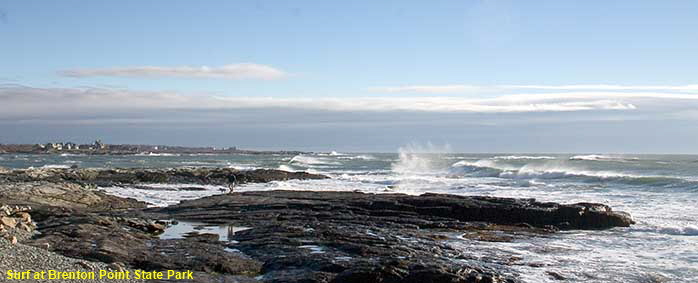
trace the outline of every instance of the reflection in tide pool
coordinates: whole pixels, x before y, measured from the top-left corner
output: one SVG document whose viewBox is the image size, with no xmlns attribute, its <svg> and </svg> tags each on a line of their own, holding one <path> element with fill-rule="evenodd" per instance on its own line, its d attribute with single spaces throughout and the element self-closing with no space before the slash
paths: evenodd
<svg viewBox="0 0 698 283">
<path fill-rule="evenodd" d="M 183 239 L 189 234 L 195 233 L 202 234 L 207 233 L 219 235 L 219 240 L 225 242 L 232 242 L 232 239 L 235 233 L 246 230 L 251 229 L 250 227 L 227 225 L 217 225 L 194 222 L 179 221 L 175 224 L 168 226 L 163 233 L 159 235 L 159 239 Z"/>
</svg>

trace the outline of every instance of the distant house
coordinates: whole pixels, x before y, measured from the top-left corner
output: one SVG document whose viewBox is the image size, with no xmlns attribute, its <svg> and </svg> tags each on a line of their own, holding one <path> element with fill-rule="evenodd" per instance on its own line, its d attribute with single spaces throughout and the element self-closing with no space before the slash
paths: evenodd
<svg viewBox="0 0 698 283">
<path fill-rule="evenodd" d="M 107 145 L 101 142 L 103 141 L 99 140 L 96 140 L 94 143 L 94 148 L 97 149 L 106 149 L 107 147 Z"/>
<path fill-rule="evenodd" d="M 79 145 L 76 144 L 71 142 L 69 142 L 64 145 L 67 150 L 75 150 L 79 149 Z"/>
<path fill-rule="evenodd" d="M 50 149 L 58 150 L 62 150 L 64 145 L 63 143 L 48 143 L 46 147 Z"/>
</svg>

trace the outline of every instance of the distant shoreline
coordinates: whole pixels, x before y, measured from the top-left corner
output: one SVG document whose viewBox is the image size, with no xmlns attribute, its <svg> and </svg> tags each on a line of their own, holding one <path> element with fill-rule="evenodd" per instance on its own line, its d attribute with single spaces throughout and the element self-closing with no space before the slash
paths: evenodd
<svg viewBox="0 0 698 283">
<path fill-rule="evenodd" d="M 204 147 L 193 147 L 158 145 L 139 145 L 123 144 L 115 145 L 99 144 L 96 146 L 92 144 L 84 145 L 80 145 L 70 144 L 70 149 L 67 149 L 67 144 L 49 144 L 10 144 L 0 145 L 0 154 L 33 154 L 56 155 L 66 154 L 85 155 L 147 155 L 188 154 L 286 154 L 290 155 L 297 154 L 310 153 L 311 152 L 281 150 L 273 151 L 239 149 L 235 147 L 224 148 Z"/>
</svg>

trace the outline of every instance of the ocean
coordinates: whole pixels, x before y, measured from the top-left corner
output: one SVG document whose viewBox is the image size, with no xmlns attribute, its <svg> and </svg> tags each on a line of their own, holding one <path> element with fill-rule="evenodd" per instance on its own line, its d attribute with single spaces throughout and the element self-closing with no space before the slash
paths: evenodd
<svg viewBox="0 0 698 283">
<path fill-rule="evenodd" d="M 563 203 L 592 202 L 607 204 L 614 209 L 630 213 L 637 223 L 631 227 L 597 231 L 565 231 L 553 235 L 503 243 L 453 241 L 449 244 L 481 257 L 520 257 L 523 264 L 505 267 L 526 282 L 557 282 L 545 272 L 561 273 L 571 282 L 698 282 L 698 155 L 536 154 L 479 154 L 449 153 L 444 149 L 404 147 L 397 153 L 319 153 L 296 155 L 185 155 L 151 154 L 112 156 L 82 155 L 40 155 L 0 154 L 0 166 L 11 168 L 68 167 L 73 166 L 107 168 L 129 167 L 160 168 L 189 166 L 232 167 L 242 169 L 266 168 L 326 174 L 333 178 L 325 180 L 290 181 L 242 185 L 235 191 L 258 190 L 338 190 L 377 193 L 394 193 L 419 194 L 427 192 L 469 195 L 526 198 Z M 187 184 L 151 184 L 150 188 L 138 187 L 106 187 L 101 189 L 112 194 L 146 201 L 155 206 L 174 204 L 181 200 L 221 193 L 222 187 L 206 186 L 204 191 L 177 190 Z"/>
</svg>

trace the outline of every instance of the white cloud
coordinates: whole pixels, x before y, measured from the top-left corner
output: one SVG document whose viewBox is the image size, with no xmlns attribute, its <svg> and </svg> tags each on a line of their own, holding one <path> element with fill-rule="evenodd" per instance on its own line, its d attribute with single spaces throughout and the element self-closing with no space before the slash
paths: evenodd
<svg viewBox="0 0 698 283">
<path fill-rule="evenodd" d="M 637 107 L 631 103 L 609 99 L 569 99 L 554 101 L 546 101 L 535 98 L 528 100 L 502 98 L 488 99 L 470 99 L 458 97 L 373 97 L 333 98 L 329 97 L 313 98 L 213 96 L 205 94 L 187 95 L 170 92 L 150 92 L 104 88 L 35 88 L 18 85 L 0 85 L 0 118 L 10 119 L 22 117 L 41 117 L 80 114 L 99 114 L 131 112 L 145 112 L 153 110 L 175 111 L 180 110 L 224 110 L 247 109 L 289 109 L 346 112 L 366 111 L 371 112 L 389 112 L 402 111 L 456 113 L 504 113 L 527 112 L 555 112 L 597 110 L 632 110 Z"/>
<path fill-rule="evenodd" d="M 394 111 L 488 113 L 527 112 L 549 112 L 599 110 L 632 110 L 637 107 L 630 103 L 606 98 L 592 99 L 557 99 L 553 101 L 532 97 L 528 99 L 504 97 L 489 99 L 471 99 L 459 97 L 369 97 L 335 98 L 328 97 L 314 98 L 244 97 L 200 95 L 193 96 L 169 92 L 153 92 L 100 88 L 34 88 L 18 85 L 0 85 L 0 111 L 4 117 L 56 113 L 95 113 L 129 111 L 138 111 L 152 109 L 168 110 L 189 109 L 210 109 L 210 110 L 271 108 L 316 110 L 325 111 L 361 111 L 384 112 Z"/>
<path fill-rule="evenodd" d="M 698 92 L 698 84 L 686 85 L 610 85 L 606 84 L 588 85 L 477 85 L 452 84 L 448 85 L 408 85 L 402 86 L 372 87 L 367 90 L 371 92 L 400 93 L 432 93 L 436 94 L 443 93 L 477 93 L 496 92 L 526 90 L 548 90 L 571 91 L 578 91 L 582 90 L 591 91 L 658 91 L 681 92 Z"/>
<path fill-rule="evenodd" d="M 502 86 L 502 88 L 513 89 L 554 90 L 599 90 L 614 91 L 618 90 L 633 91 L 698 91 L 698 84 L 688 85 L 680 85 L 676 86 L 670 85 L 617 85 L 599 84 L 597 85 L 508 85 Z"/>
<path fill-rule="evenodd" d="M 368 89 L 369 91 L 376 92 L 398 93 L 403 92 L 426 93 L 453 93 L 474 92 L 478 92 L 491 91 L 493 87 L 470 85 L 412 85 L 410 86 L 382 87 L 373 87 Z"/>
<path fill-rule="evenodd" d="M 236 80 L 245 79 L 260 79 L 269 80 L 282 78 L 288 75 L 283 71 L 271 66 L 251 63 L 228 64 L 220 67 L 209 67 L 205 66 L 197 67 L 188 66 L 174 67 L 143 66 L 133 67 L 106 68 L 88 69 L 73 69 L 58 71 L 60 75 L 71 77 L 85 77 L 102 76 L 125 77 L 180 77 L 203 78 L 209 78 L 232 79 Z"/>
</svg>

